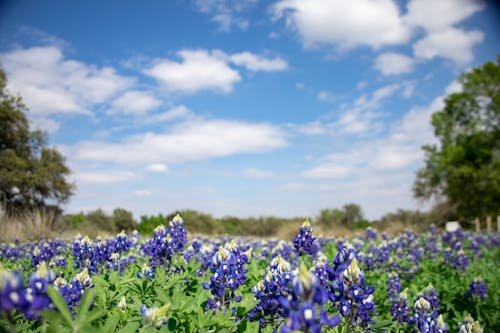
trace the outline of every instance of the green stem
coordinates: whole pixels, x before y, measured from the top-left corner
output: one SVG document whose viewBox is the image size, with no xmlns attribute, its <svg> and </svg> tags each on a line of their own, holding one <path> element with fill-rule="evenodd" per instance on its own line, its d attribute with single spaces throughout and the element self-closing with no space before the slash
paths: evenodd
<svg viewBox="0 0 500 333">
<path fill-rule="evenodd" d="M 7 318 L 9 323 L 10 331 L 12 333 L 17 333 L 17 330 L 10 312 L 7 313 Z"/>
<path fill-rule="evenodd" d="M 352 318 L 352 314 L 349 314 L 347 318 L 346 319 L 346 323 L 344 327 L 343 333 L 348 333 L 350 330 L 350 325 Z"/>
<path fill-rule="evenodd" d="M 476 319 L 480 321 L 481 322 L 482 322 L 481 313 L 480 315 L 479 305 L 477 300 L 475 300 L 476 317 Z"/>
</svg>

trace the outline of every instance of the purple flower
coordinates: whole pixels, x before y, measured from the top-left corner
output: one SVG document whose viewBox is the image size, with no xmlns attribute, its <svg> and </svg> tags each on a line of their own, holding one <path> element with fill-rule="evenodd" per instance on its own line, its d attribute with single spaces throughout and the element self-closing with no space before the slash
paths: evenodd
<svg viewBox="0 0 500 333">
<path fill-rule="evenodd" d="M 474 278 L 469 287 L 467 291 L 467 296 L 470 301 L 477 300 L 481 300 L 481 301 L 485 300 L 487 293 L 487 287 L 486 283 L 483 278 L 477 277 L 475 278 Z"/>
<path fill-rule="evenodd" d="M 301 265 L 298 274 L 294 277 L 292 290 L 288 296 L 283 296 L 279 298 L 279 302 L 284 313 L 288 318 L 285 325 L 281 326 L 281 332 L 291 332 L 297 330 L 315 332 L 321 332 L 321 326 L 334 327 L 340 323 L 340 317 L 337 315 L 329 317 L 327 312 L 324 307 L 328 300 L 327 291 L 322 287 L 314 273 L 308 270 L 306 266 Z"/>
<path fill-rule="evenodd" d="M 309 254 L 315 256 L 318 251 L 318 246 L 316 243 L 316 238 L 312 234 L 313 230 L 310 224 L 310 221 L 308 217 L 302 225 L 298 233 L 295 237 L 293 241 L 294 246 L 296 252 L 300 255 L 305 254 Z"/>
<path fill-rule="evenodd" d="M 203 283 L 203 287 L 212 293 L 213 298 L 208 299 L 206 308 L 211 310 L 222 309 L 227 310 L 230 301 L 240 302 L 243 297 L 235 295 L 235 291 L 246 282 L 246 278 L 245 274 L 248 270 L 244 267 L 248 262 L 247 254 L 240 250 L 239 246 L 233 241 L 223 246 L 219 247 L 219 249 L 213 256 L 210 270 L 213 274 L 210 278 L 210 282 Z"/>
</svg>

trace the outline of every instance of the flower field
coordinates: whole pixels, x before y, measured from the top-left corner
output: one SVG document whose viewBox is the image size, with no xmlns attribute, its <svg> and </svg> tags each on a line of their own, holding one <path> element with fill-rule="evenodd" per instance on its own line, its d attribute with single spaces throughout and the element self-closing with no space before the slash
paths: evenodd
<svg viewBox="0 0 500 333">
<path fill-rule="evenodd" d="M 188 237 L 182 218 L 178 214 L 168 225 L 156 227 L 151 238 L 143 239 L 136 232 L 129 235 L 122 233 L 107 239 L 92 239 L 78 235 L 73 241 L 49 240 L 20 244 L 0 244 L 0 331 L 15 332 L 324 332 L 500 332 L 500 234 L 480 234 L 461 231 L 439 233 L 434 229 L 420 235 L 409 231 L 397 236 L 381 235 L 369 228 L 364 234 L 348 239 L 316 238 L 310 223 L 306 220 L 293 240 L 263 240 L 240 238 L 214 238 Z"/>
</svg>

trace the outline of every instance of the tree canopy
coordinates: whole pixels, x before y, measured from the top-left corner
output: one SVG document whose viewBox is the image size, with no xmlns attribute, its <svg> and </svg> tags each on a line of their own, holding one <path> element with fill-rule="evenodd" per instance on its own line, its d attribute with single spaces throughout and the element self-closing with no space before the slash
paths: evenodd
<svg viewBox="0 0 500 333">
<path fill-rule="evenodd" d="M 443 109 L 436 112 L 432 115 L 432 126 L 439 143 L 424 146 L 425 156 L 425 166 L 418 171 L 413 189 L 415 197 L 424 199 L 437 198 L 447 200 L 460 216 L 466 218 L 482 217 L 500 213 L 500 54 L 496 62 L 488 62 L 461 75 L 459 81 L 462 86 L 462 91 L 450 94 L 445 99 L 445 105 Z"/>
<path fill-rule="evenodd" d="M 55 149 L 47 147 L 47 134 L 39 130 L 31 130 L 29 122 L 26 116 L 27 109 L 20 97 L 13 96 L 6 90 L 7 80 L 5 73 L 0 69 L 0 133 L 0 194 L 1 206 L 4 212 L 13 213 L 35 208 L 57 207 L 68 200 L 75 186 L 66 180 L 66 176 L 70 174 L 70 169 L 66 166 L 64 157 Z"/>
</svg>

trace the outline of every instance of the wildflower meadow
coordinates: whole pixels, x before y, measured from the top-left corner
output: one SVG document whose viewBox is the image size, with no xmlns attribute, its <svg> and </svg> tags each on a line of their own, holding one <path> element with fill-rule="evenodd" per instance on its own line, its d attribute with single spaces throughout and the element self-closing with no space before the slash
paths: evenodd
<svg viewBox="0 0 500 333">
<path fill-rule="evenodd" d="M 112 238 L 90 238 L 78 235 L 71 241 L 48 239 L 26 243 L 0 244 L 0 331 L 11 332 L 332 332 L 428 332 L 491 333 L 500 331 L 500 264 L 500 237 L 499 233 L 439 232 L 434 228 L 420 234 L 408 231 L 396 236 L 381 234 L 369 228 L 362 234 L 349 238 L 321 238 L 316 236 L 309 220 L 305 221 L 292 240 L 275 240 L 220 237 L 206 238 L 187 235 L 182 217 L 177 215 L 168 224 L 157 226 L 150 238 L 143 238 L 136 232 L 129 234 L 121 233 Z"/>
</svg>

